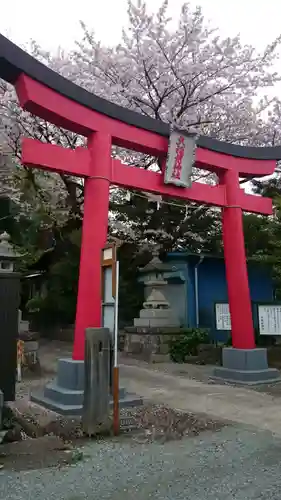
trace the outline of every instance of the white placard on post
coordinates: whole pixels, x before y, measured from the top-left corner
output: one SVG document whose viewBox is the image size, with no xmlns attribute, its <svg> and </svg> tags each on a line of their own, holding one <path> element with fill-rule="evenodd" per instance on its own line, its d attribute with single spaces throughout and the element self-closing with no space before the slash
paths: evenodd
<svg viewBox="0 0 281 500">
<path fill-rule="evenodd" d="M 215 307 L 216 328 L 218 330 L 230 331 L 231 329 L 231 321 L 229 308 L 229 304 L 227 303 L 217 303 L 216 302 Z"/>
<path fill-rule="evenodd" d="M 270 305 L 258 305 L 259 330 L 261 335 L 272 335 L 276 336 L 281 335 L 281 305 L 274 304 Z"/>
</svg>

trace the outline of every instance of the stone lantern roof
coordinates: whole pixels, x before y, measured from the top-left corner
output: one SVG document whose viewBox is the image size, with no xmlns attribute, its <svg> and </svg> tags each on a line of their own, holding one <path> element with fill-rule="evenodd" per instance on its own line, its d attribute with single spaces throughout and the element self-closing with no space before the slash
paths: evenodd
<svg viewBox="0 0 281 500">
<path fill-rule="evenodd" d="M 144 267 L 139 269 L 139 272 L 143 274 L 147 274 L 153 272 L 158 272 L 162 273 L 167 272 L 172 270 L 172 266 L 170 264 L 166 264 L 161 261 L 158 256 L 154 256 L 150 262 L 145 266 Z"/>
</svg>

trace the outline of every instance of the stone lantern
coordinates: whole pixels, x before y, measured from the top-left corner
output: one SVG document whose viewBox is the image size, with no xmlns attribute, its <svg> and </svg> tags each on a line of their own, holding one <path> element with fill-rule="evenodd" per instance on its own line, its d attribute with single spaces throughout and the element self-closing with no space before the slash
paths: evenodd
<svg viewBox="0 0 281 500">
<path fill-rule="evenodd" d="M 14 250 L 10 242 L 10 237 L 6 232 L 0 235 L 0 313 L 1 335 L 0 360 L 0 394 L 2 391 L 2 400 L 7 401 L 13 401 L 15 397 L 16 368 L 17 362 L 17 348 L 18 326 L 18 312 L 20 301 L 20 274 L 15 272 L 14 267 L 15 260 L 20 256 Z"/>
<path fill-rule="evenodd" d="M 156 362 L 169 361 L 169 341 L 172 336 L 181 332 L 181 326 L 179 321 L 165 296 L 165 288 L 168 283 L 165 278 L 165 274 L 169 275 L 173 270 L 171 265 L 162 262 L 157 255 L 154 255 L 151 261 L 144 267 L 139 269 L 145 288 L 145 300 L 142 308 L 139 313 L 139 317 L 135 318 L 133 326 L 124 328 L 125 335 L 124 340 L 124 353 L 143 359 L 149 362 Z"/>
<path fill-rule="evenodd" d="M 10 235 L 6 232 L 5 232 L 0 235 L 0 273 L 12 273 L 14 270 L 14 264 L 15 260 L 20 256 L 16 254 L 11 244 L 9 243 L 10 239 Z"/>
<path fill-rule="evenodd" d="M 154 256 L 150 262 L 144 267 L 140 269 L 140 273 L 144 276 L 143 282 L 147 290 L 146 294 L 147 298 L 143 304 L 143 308 L 140 312 L 139 318 L 134 318 L 134 327 L 148 327 L 152 328 L 167 327 L 180 327 L 178 320 L 175 317 L 169 303 L 165 297 L 164 292 L 167 282 L 164 278 L 164 273 L 171 271 L 171 266 L 162 262 L 157 256 Z"/>
</svg>

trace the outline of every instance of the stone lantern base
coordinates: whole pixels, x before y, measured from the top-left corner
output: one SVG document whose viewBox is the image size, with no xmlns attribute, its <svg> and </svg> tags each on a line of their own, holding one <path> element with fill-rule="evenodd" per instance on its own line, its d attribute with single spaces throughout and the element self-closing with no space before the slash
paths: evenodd
<svg viewBox="0 0 281 500">
<path fill-rule="evenodd" d="M 177 327 L 156 327 L 152 326 L 142 327 L 137 327 L 134 326 L 130 327 L 125 327 L 122 333 L 123 341 L 123 355 L 148 362 L 149 363 L 157 363 L 170 362 L 169 345 L 170 341 L 184 332 L 184 329 Z"/>
</svg>

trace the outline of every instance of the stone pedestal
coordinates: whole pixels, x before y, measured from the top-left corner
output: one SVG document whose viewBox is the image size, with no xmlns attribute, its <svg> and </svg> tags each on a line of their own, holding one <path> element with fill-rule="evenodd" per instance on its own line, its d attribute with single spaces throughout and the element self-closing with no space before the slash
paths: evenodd
<svg viewBox="0 0 281 500">
<path fill-rule="evenodd" d="M 224 348 L 222 352 L 222 366 L 214 368 L 214 378 L 220 379 L 234 383 L 247 384 L 251 385 L 277 382 L 280 377 L 280 372 L 276 369 L 268 367 L 267 356 L 267 350 L 264 348 L 260 348 L 245 350 L 247 349 Z"/>
<path fill-rule="evenodd" d="M 58 371 L 56 380 L 47 384 L 44 388 L 43 392 L 31 393 L 31 401 L 39 404 L 62 415 L 77 416 L 82 416 L 84 392 L 84 361 L 76 361 L 69 358 L 63 358 L 58 361 Z M 125 389 L 120 388 L 119 395 L 119 404 L 121 408 L 140 405 L 143 403 L 142 398 L 130 393 L 127 393 Z"/>
<path fill-rule="evenodd" d="M 146 308 L 148 309 L 142 309 L 139 314 L 139 318 L 134 318 L 134 327 L 143 328 L 148 327 L 152 328 L 157 327 L 155 328 L 164 327 L 180 327 L 180 323 L 175 317 L 172 310 L 170 308 L 164 309 L 152 309 Z"/>
<path fill-rule="evenodd" d="M 134 358 L 143 360 L 149 363 L 168 362 L 170 361 L 169 348 L 169 342 L 177 336 L 181 334 L 181 328 L 165 327 L 126 327 L 123 334 L 124 336 L 124 354 Z"/>
</svg>

